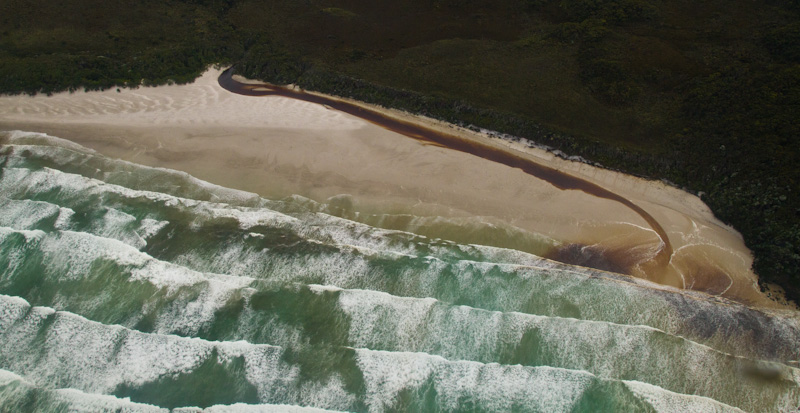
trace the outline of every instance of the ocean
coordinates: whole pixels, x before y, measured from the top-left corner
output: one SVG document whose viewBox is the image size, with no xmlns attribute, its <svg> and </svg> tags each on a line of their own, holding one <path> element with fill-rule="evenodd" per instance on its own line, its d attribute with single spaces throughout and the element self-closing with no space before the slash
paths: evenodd
<svg viewBox="0 0 800 413">
<path fill-rule="evenodd" d="M 72 142 L 36 132 L 0 132 L 0 410 L 5 411 L 289 411 L 617 412 L 622 411 L 794 411 L 800 408 L 800 322 L 796 313 L 762 310 L 698 292 L 683 291 L 618 274 L 558 263 L 515 249 L 512 233 L 504 248 L 458 242 L 426 234 L 382 228 L 380 215 L 369 219 L 375 226 L 344 218 L 338 207 L 299 196 L 271 199 L 205 182 L 180 171 L 149 167 L 110 158 Z M 483 228 L 497 238 L 497 228 L 461 221 L 472 231 Z"/>
</svg>

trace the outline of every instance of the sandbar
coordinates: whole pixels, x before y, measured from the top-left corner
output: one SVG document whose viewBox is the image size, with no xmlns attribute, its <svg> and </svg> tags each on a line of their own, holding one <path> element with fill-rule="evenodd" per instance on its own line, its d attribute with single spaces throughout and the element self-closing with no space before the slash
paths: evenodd
<svg viewBox="0 0 800 413">
<path fill-rule="evenodd" d="M 664 247 L 662 238 L 641 213 L 620 202 L 578 190 L 562 189 L 519 168 L 400 134 L 325 105 L 281 96 L 247 96 L 226 91 L 217 83 L 222 70 L 210 69 L 192 84 L 35 96 L 0 96 L 0 130 L 23 130 L 41 132 L 68 139 L 111 157 L 147 165 L 181 170 L 218 185 L 249 191 L 273 199 L 296 195 L 339 207 L 340 215 L 381 227 L 400 229 L 454 241 L 513 248 L 567 262 L 624 273 L 672 287 L 692 289 L 762 308 L 786 308 L 761 292 L 751 268 L 753 258 L 739 233 L 719 221 L 699 197 L 657 181 L 652 181 L 560 158 L 550 152 L 419 116 L 355 102 L 347 102 L 402 120 L 500 150 L 592 183 L 638 207 L 659 224 L 672 250 L 661 266 L 650 264 Z"/>
</svg>

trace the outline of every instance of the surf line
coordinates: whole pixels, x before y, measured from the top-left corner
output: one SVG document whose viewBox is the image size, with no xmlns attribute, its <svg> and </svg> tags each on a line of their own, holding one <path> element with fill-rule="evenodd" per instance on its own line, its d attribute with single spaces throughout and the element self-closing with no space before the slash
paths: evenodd
<svg viewBox="0 0 800 413">
<path fill-rule="evenodd" d="M 229 68 L 219 76 L 218 83 L 224 89 L 237 94 L 249 96 L 280 96 L 322 105 L 331 109 L 349 114 L 386 129 L 420 141 L 466 153 L 522 170 L 528 174 L 545 181 L 562 190 L 578 190 L 593 196 L 618 202 L 631 209 L 644 219 L 661 239 L 662 245 L 653 259 L 659 267 L 665 267 L 669 262 L 673 252 L 672 246 L 664 229 L 654 218 L 640 207 L 629 200 L 598 185 L 558 170 L 540 164 L 512 153 L 475 141 L 438 131 L 416 124 L 404 121 L 358 105 L 344 101 L 289 88 L 262 83 L 256 84 L 238 82 L 233 77 L 235 68 Z"/>
</svg>

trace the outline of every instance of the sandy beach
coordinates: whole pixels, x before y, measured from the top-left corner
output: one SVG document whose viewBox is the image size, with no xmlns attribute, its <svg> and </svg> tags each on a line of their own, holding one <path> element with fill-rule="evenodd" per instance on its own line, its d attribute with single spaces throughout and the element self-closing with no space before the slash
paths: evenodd
<svg viewBox="0 0 800 413">
<path fill-rule="evenodd" d="M 323 105 L 277 96 L 255 97 L 230 93 L 218 85 L 219 70 L 211 69 L 193 84 L 47 96 L 0 96 L 0 130 L 22 130 L 43 132 L 74 141 L 108 156 L 142 164 L 181 170 L 216 184 L 257 193 L 270 199 L 296 195 L 341 206 L 343 215 L 377 225 L 445 238 L 451 236 L 424 226 L 424 222 L 474 220 L 507 231 L 516 231 L 537 240 L 521 249 L 543 256 L 560 257 L 567 261 L 604 261 L 625 268 L 631 275 L 678 288 L 687 288 L 723 296 L 754 306 L 777 308 L 783 307 L 760 292 L 751 268 L 752 257 L 739 234 L 716 219 L 701 199 L 670 186 L 559 158 L 550 153 L 438 122 L 390 110 L 369 107 L 388 115 L 506 151 L 597 185 L 633 203 L 655 219 L 664 230 L 672 252 L 662 267 L 649 264 L 665 244 L 643 216 L 622 203 L 575 190 L 563 190 L 521 170 L 465 153 L 410 138 Z M 453 235 L 459 241 L 504 246 L 506 241 L 471 235 L 468 231 Z"/>
</svg>

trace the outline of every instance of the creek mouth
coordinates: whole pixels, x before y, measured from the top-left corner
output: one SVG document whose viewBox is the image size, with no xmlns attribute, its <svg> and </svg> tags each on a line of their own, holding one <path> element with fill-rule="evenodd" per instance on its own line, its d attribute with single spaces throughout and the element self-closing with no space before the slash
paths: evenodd
<svg viewBox="0 0 800 413">
<path fill-rule="evenodd" d="M 666 232 L 655 218 L 633 202 L 596 184 L 514 154 L 471 140 L 434 130 L 418 124 L 404 121 L 350 102 L 289 88 L 267 84 L 244 83 L 234 80 L 235 68 L 228 68 L 218 78 L 219 85 L 230 92 L 248 96 L 279 96 L 322 105 L 330 109 L 349 114 L 386 129 L 423 142 L 470 154 L 517 169 L 546 182 L 561 190 L 577 190 L 596 197 L 617 202 L 630 209 L 644 219 L 661 240 L 661 244 L 650 261 L 648 266 L 650 271 L 664 272 L 674 252 Z M 573 253 L 577 246 L 567 246 L 563 248 L 556 248 L 549 252 L 545 257 L 566 263 L 631 275 L 630 265 L 623 264 L 625 254 L 606 254 L 601 250 L 592 250 L 591 255 Z"/>
</svg>

